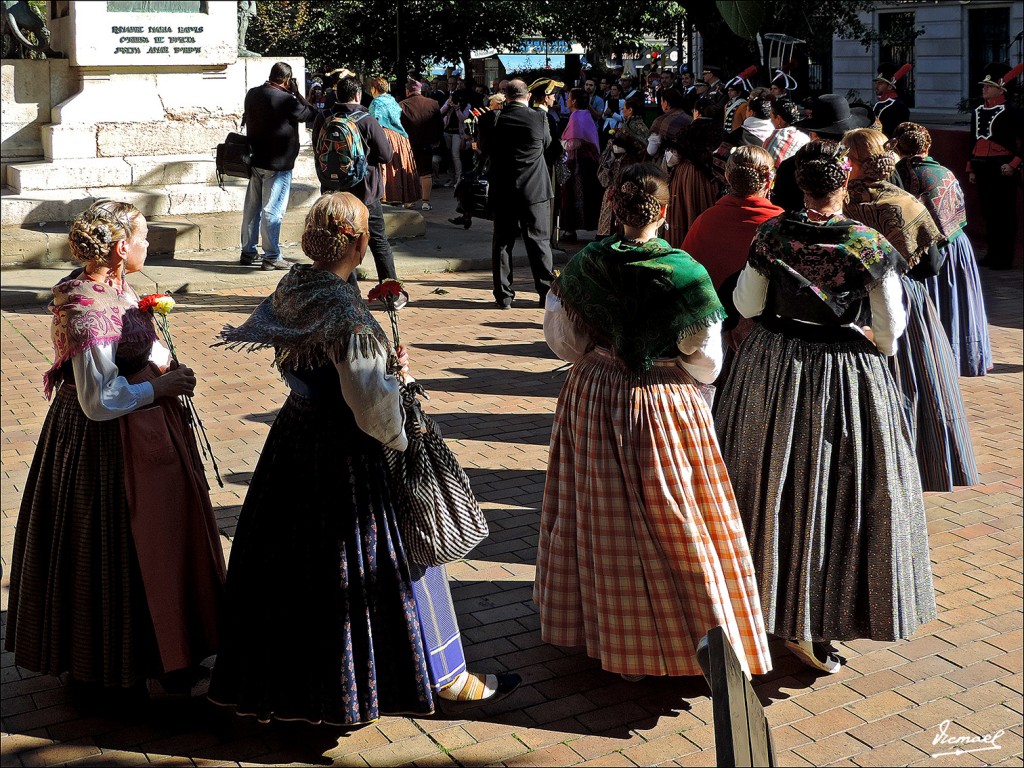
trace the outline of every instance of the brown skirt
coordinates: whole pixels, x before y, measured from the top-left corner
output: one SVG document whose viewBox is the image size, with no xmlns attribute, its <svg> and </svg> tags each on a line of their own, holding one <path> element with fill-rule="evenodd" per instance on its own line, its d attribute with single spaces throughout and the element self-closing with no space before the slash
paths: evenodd
<svg viewBox="0 0 1024 768">
<path fill-rule="evenodd" d="M 388 128 L 383 128 L 393 149 L 393 157 L 390 163 L 380 165 L 385 185 L 385 201 L 395 203 L 412 203 L 421 198 L 421 187 L 416 163 L 409 140 L 400 134 Z"/>
<path fill-rule="evenodd" d="M 683 160 L 680 164 L 674 168 L 670 182 L 670 199 L 667 215 L 667 231 L 665 239 L 675 248 L 681 248 L 687 232 L 699 215 L 714 205 L 719 196 L 718 183 L 687 160 Z"/>
<path fill-rule="evenodd" d="M 128 688 L 141 681 L 198 662 L 216 650 L 216 623 L 224 573 L 222 552 L 210 548 L 219 542 L 204 480 L 186 468 L 186 475 L 195 478 L 195 487 L 177 487 L 157 504 L 133 512 L 126 474 L 121 420 L 91 421 L 80 408 L 75 387 L 66 384 L 57 391 L 41 433 L 21 505 L 13 549 L 6 645 L 18 666 L 53 676 L 68 672 L 76 681 Z M 157 538 L 171 526 L 176 541 L 165 540 L 158 554 L 179 575 L 178 588 L 153 593 L 153 585 L 140 568 L 140 551 L 133 519 L 139 513 L 156 523 Z M 178 435 L 168 455 L 164 440 L 143 439 L 135 463 L 175 464 L 182 460 L 181 447 L 192 438 L 182 423 L 182 409 L 176 400 L 136 412 L 158 416 L 159 432 Z M 154 618 L 167 616 L 189 628 L 167 640 L 166 621 L 154 628 Z M 204 498 L 200 516 L 180 503 L 184 498 Z"/>
</svg>

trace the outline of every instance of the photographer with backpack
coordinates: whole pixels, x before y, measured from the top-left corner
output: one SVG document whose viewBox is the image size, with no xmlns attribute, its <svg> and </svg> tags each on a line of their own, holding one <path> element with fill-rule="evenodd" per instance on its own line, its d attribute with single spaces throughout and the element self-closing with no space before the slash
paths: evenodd
<svg viewBox="0 0 1024 768">
<path fill-rule="evenodd" d="M 369 245 L 376 267 L 379 281 L 397 278 L 392 252 L 386 234 L 382 202 L 384 187 L 379 166 L 391 162 L 393 150 L 381 125 L 361 104 L 362 84 L 356 76 L 345 76 L 336 85 L 337 99 L 331 112 L 319 115 L 314 122 L 312 137 L 315 165 L 323 194 L 335 191 L 350 192 L 362 201 L 369 211 Z M 407 303 L 409 295 L 404 292 L 394 303 L 399 309 Z M 349 280 L 354 286 L 357 280 L 354 270 Z"/>
</svg>

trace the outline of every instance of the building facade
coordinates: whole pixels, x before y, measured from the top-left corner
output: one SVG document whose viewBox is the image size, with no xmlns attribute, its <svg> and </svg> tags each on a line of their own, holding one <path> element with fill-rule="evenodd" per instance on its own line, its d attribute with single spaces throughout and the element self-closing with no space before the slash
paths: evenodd
<svg viewBox="0 0 1024 768">
<path fill-rule="evenodd" d="M 1020 62 L 1024 53 L 1024 0 L 904 0 L 900 2 L 877 2 L 871 10 L 861 14 L 861 20 L 881 38 L 866 48 L 860 41 L 834 39 L 832 52 L 833 92 L 870 103 L 874 100 L 872 81 L 880 62 L 913 63 L 913 71 L 902 85 L 914 119 L 935 124 L 966 124 L 970 118 L 962 103 L 965 98 L 978 96 L 978 85 L 985 65 L 992 61 L 1004 61 L 1012 66 Z"/>
</svg>

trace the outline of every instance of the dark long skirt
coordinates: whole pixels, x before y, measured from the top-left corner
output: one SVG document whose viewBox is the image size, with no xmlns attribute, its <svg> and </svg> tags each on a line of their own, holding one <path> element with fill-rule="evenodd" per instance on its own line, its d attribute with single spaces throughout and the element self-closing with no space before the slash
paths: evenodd
<svg viewBox="0 0 1024 768">
<path fill-rule="evenodd" d="M 983 376 L 993 366 L 989 335 L 988 322 L 983 293 L 974 251 L 968 237 L 961 233 L 943 247 L 946 253 L 946 261 L 941 274 L 927 280 L 925 284 L 947 334 L 960 376 Z"/>
<path fill-rule="evenodd" d="M 791 640 L 849 640 L 863 637 L 886 642 L 907 637 L 936 616 L 923 497 L 913 450 L 896 388 L 882 355 L 867 341 L 817 343 L 790 338 L 758 325 L 741 347 L 730 376 L 716 404 L 716 430 L 735 491 L 754 562 L 767 632 Z"/>
<path fill-rule="evenodd" d="M 313 401 L 292 393 L 270 430 L 241 512 L 228 569 L 226 618 L 221 648 L 211 682 L 210 698 L 216 703 L 235 706 L 239 714 L 342 725 L 367 723 L 386 713 L 428 714 L 434 710 L 431 682 L 409 567 L 400 539 L 381 445 L 358 429 L 351 412 L 339 398 Z"/>
<path fill-rule="evenodd" d="M 18 666 L 49 675 L 68 673 L 77 681 L 125 688 L 163 673 L 130 526 L 130 515 L 125 489 L 121 431 L 117 420 L 99 422 L 88 419 L 79 405 L 75 388 L 67 383 L 58 389 L 43 425 L 19 513 L 13 551 L 6 642 Z"/>
<path fill-rule="evenodd" d="M 596 148 L 588 143 L 583 143 L 579 148 L 571 152 L 567 163 L 570 173 L 569 181 L 561 188 L 560 209 L 560 226 L 563 231 L 590 230 L 597 230 L 600 213 L 602 196 L 604 191 L 597 178 L 597 173 L 600 159 Z"/>
<path fill-rule="evenodd" d="M 958 372 L 949 341 L 923 284 L 904 276 L 904 307 L 908 317 L 907 329 L 898 342 L 897 354 L 889 360 L 890 369 L 902 395 L 903 404 L 919 466 L 923 490 L 948 492 L 955 486 L 967 486 L 979 483 L 978 472 L 958 378 Z"/>
</svg>

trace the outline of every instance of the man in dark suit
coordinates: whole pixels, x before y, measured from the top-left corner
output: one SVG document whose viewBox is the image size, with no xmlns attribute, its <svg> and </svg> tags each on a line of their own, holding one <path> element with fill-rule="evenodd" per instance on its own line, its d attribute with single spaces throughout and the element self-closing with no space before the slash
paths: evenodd
<svg viewBox="0 0 1024 768">
<path fill-rule="evenodd" d="M 544 307 L 546 295 L 553 281 L 552 260 L 549 242 L 549 201 L 552 196 L 552 186 L 544 155 L 552 140 L 545 114 L 528 108 L 529 92 L 524 81 L 516 79 L 509 82 L 505 89 L 507 104 L 493 122 L 481 126 L 480 149 L 489 159 L 490 202 L 493 212 L 492 264 L 496 305 L 502 309 L 510 309 L 514 295 L 511 257 L 516 237 L 522 235 L 539 297 L 539 306 Z"/>
</svg>

